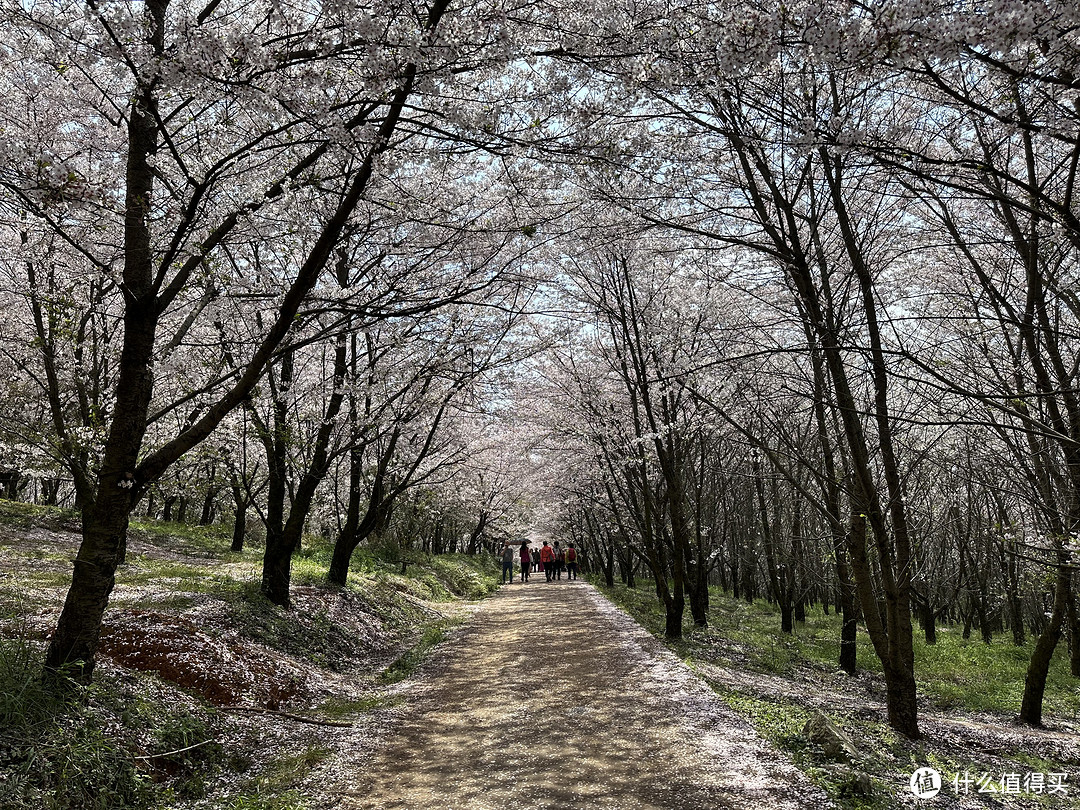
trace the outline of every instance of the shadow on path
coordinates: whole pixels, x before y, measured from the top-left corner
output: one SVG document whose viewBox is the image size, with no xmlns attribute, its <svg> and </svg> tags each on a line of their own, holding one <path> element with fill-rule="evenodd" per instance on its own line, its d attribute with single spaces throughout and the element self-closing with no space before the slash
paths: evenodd
<svg viewBox="0 0 1080 810">
<path fill-rule="evenodd" d="M 356 779 L 338 806 L 350 810 L 484 810 L 488 808 L 609 808 L 655 810 L 712 810 L 716 808 L 809 808 L 829 806 L 825 795 L 766 743 L 660 644 L 583 582 L 534 582 L 508 586 L 481 605 L 463 632 L 450 640 L 424 676 L 424 684 L 372 763 L 355 763 Z"/>
</svg>

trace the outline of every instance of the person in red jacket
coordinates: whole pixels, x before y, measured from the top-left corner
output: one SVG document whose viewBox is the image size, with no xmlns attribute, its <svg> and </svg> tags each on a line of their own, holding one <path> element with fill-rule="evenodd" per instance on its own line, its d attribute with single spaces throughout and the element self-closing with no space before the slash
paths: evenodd
<svg viewBox="0 0 1080 810">
<path fill-rule="evenodd" d="M 552 577 L 555 571 L 554 560 L 555 562 L 555 555 L 553 550 L 547 541 L 543 541 L 543 545 L 540 551 L 540 560 L 548 582 L 552 581 Z"/>
</svg>

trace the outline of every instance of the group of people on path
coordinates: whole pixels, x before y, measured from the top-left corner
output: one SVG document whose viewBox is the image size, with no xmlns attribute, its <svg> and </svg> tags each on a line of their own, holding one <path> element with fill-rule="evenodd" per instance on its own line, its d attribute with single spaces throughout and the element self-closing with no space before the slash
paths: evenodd
<svg viewBox="0 0 1080 810">
<path fill-rule="evenodd" d="M 535 572 L 544 572 L 547 582 L 561 579 L 565 571 L 568 580 L 577 579 L 578 565 L 578 552 L 572 542 L 565 549 L 560 547 L 559 541 L 555 541 L 553 546 L 545 540 L 539 550 L 531 549 L 529 541 L 522 541 L 517 549 L 509 541 L 505 541 L 501 552 L 502 566 L 502 583 L 513 582 L 515 556 L 520 561 L 520 579 L 522 583 L 528 582 L 530 573 Z"/>
</svg>

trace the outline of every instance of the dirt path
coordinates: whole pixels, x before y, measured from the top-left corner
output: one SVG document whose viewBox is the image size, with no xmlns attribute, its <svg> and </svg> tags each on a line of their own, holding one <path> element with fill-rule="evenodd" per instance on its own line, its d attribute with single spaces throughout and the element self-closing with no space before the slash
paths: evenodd
<svg viewBox="0 0 1080 810">
<path fill-rule="evenodd" d="M 665 648 L 583 582 L 547 584 L 535 574 L 530 584 L 513 584 L 482 604 L 463 631 L 448 643 L 410 697 L 409 706 L 372 763 L 354 763 L 356 778 L 337 806 L 343 810 L 403 809 L 482 810 L 489 808 L 588 808 L 592 810 L 713 810 L 717 808 L 812 808 L 829 806 L 826 796 L 762 739 Z"/>
</svg>

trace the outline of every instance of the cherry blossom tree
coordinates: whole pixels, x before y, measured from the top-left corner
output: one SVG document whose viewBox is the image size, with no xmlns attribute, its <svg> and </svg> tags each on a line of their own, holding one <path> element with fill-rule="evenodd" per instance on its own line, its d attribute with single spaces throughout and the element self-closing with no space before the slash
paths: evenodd
<svg viewBox="0 0 1080 810">
<path fill-rule="evenodd" d="M 53 407 L 52 422 L 83 506 L 83 539 L 67 601 L 47 654 L 47 667 L 90 678 L 98 635 L 129 513 L 146 489 L 250 395 L 348 232 L 377 174 L 393 168 L 384 158 L 420 129 L 423 113 L 409 99 L 457 81 L 452 66 L 478 70 L 501 57 L 498 30 L 480 22 L 500 10 L 459 11 L 444 24 L 447 3 L 437 1 L 425 8 L 296 6 L 212 1 L 206 4 L 155 0 L 142 4 L 26 3 L 11 13 L 12 41 L 3 55 L 23 60 L 17 103 L 7 106 L 4 177 L 9 244 L 28 268 L 63 265 L 97 279 L 118 343 L 110 398 L 99 418 L 102 438 L 82 461 L 76 438 L 84 429 L 61 407 Z M 172 353 L 222 288 L 237 293 L 246 283 L 264 317 L 258 330 L 251 314 L 228 328 L 247 333 L 233 367 L 197 384 L 204 402 L 177 433 L 145 446 L 154 411 L 170 413 L 177 405 L 157 401 Z M 46 380 L 50 393 L 63 403 L 62 385 Z"/>
</svg>

